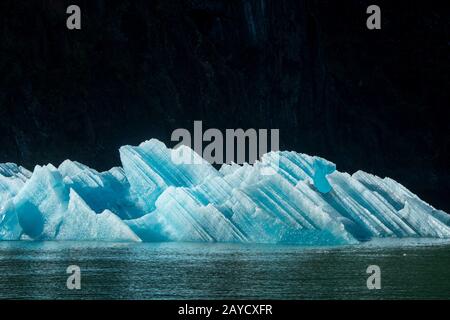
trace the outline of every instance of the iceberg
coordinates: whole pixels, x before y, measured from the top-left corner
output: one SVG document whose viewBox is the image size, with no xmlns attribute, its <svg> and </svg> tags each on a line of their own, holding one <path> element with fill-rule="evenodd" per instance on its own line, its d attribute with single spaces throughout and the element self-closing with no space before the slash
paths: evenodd
<svg viewBox="0 0 450 320">
<path fill-rule="evenodd" d="M 337 171 L 335 164 L 322 158 L 294 152 L 280 151 L 268 153 L 252 165 L 225 164 L 218 170 L 185 145 L 174 151 L 158 140 L 153 139 L 136 146 L 124 146 L 119 149 L 122 166 L 101 173 L 80 163 L 68 160 L 59 165 L 36 166 L 32 172 L 14 164 L 0 164 L 0 240 L 112 241 L 149 242 L 215 242 L 317 245 L 338 245 L 355 244 L 377 238 L 406 238 L 411 237 L 450 238 L 450 216 L 425 202 L 399 183 L 389 178 L 383 178 L 361 171 L 351 174 Z"/>
</svg>

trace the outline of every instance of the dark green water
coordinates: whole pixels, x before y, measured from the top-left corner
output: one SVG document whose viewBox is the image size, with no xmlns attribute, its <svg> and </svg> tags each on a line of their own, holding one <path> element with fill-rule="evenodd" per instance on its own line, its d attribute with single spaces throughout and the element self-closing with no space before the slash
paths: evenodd
<svg viewBox="0 0 450 320">
<path fill-rule="evenodd" d="M 393 240 L 355 246 L 332 248 L 305 248 L 292 246 L 209 244 L 129 244 L 34 242 L 0 242 L 0 299 L 7 299 L 383 299 L 450 298 L 450 243 L 430 240 Z M 81 290 L 69 291 L 66 286 L 66 268 L 70 265 L 78 265 L 81 269 Z M 366 270 L 369 265 L 378 265 L 381 269 L 381 290 L 369 290 L 366 285 L 367 277 Z"/>
</svg>

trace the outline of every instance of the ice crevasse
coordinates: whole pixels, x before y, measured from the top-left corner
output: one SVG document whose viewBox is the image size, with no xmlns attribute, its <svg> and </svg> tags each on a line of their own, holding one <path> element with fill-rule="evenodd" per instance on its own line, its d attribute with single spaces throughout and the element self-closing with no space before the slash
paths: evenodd
<svg viewBox="0 0 450 320">
<path fill-rule="evenodd" d="M 337 171 L 334 164 L 324 159 L 294 152 L 279 151 L 265 154 L 261 160 L 252 165 L 225 164 L 218 170 L 186 146 L 173 151 L 154 138 L 137 146 L 124 146 L 120 148 L 121 166 L 105 172 L 100 172 L 68 159 L 58 166 L 36 166 L 33 172 L 12 163 L 0 164 L 0 240 L 65 240 L 84 241 L 205 242 L 286 243 L 305 245 L 331 245 L 354 244 L 375 238 L 404 238 L 409 237 L 450 238 L 450 216 L 426 203 L 399 183 L 389 178 L 382 178 L 360 171 L 351 175 Z M 189 163 L 173 162 L 173 152 L 183 152 L 183 156 L 196 160 Z"/>
</svg>

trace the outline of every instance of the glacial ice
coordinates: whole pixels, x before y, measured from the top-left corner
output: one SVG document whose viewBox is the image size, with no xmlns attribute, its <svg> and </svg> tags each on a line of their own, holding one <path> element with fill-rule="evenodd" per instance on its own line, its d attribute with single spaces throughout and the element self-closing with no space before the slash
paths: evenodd
<svg viewBox="0 0 450 320">
<path fill-rule="evenodd" d="M 96 212 L 101 212 L 105 210 L 110 210 L 116 212 L 119 217 L 123 219 L 128 219 L 140 217 L 145 213 L 142 210 L 133 199 L 133 197 L 130 193 L 130 185 L 126 177 L 123 169 L 119 167 L 113 168 L 109 171 L 100 173 L 82 164 L 66 160 L 59 166 L 58 170 L 64 178 L 65 184 L 77 192 L 88 205 Z"/>
<path fill-rule="evenodd" d="M 65 180 L 60 171 L 52 165 L 41 167 L 37 165 L 32 175 L 25 183 L 21 189 L 4 210 L 5 217 L 10 217 L 1 226 L 3 231 L 0 235 L 5 234 L 1 239 L 8 240 L 17 240 L 23 237 L 36 240 L 89 240 L 112 241 L 141 241 L 119 217 L 107 210 L 100 214 L 95 213 Z M 14 230 L 15 234 L 10 233 L 5 230 Z"/>
<path fill-rule="evenodd" d="M 103 213 L 97 214 L 91 210 L 87 204 L 83 200 L 74 190 L 71 190 L 69 204 L 65 215 L 58 227 L 58 232 L 55 238 L 57 240 L 73 240 L 118 241 L 128 242 L 129 241 L 141 241 L 135 234 L 120 218 L 110 211 L 106 209 Z"/>
<path fill-rule="evenodd" d="M 175 150 L 169 149 L 160 141 L 153 139 L 136 146 L 120 147 L 121 166 L 105 172 L 99 172 L 77 162 L 66 160 L 57 169 L 54 165 L 38 166 L 31 172 L 14 164 L 0 164 L 0 240 L 45 240 L 146 241 L 208 242 L 287 243 L 306 245 L 331 245 L 354 244 L 375 238 L 406 237 L 450 238 L 450 216 L 444 212 L 433 208 L 399 183 L 389 178 L 381 178 L 362 171 L 350 174 L 337 171 L 335 164 L 324 159 L 294 152 L 269 152 L 253 165 L 224 164 L 218 171 L 188 147 L 183 146 Z"/>
</svg>

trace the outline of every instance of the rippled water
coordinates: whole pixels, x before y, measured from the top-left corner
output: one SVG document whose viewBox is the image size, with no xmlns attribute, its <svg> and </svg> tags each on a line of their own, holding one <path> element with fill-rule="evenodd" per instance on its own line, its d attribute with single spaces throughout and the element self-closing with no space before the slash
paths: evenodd
<svg viewBox="0 0 450 320">
<path fill-rule="evenodd" d="M 423 240 L 391 240 L 378 242 L 370 242 L 363 245 L 332 248 L 308 248 L 292 246 L 222 244 L 199 244 L 171 243 L 153 244 L 68 243 L 56 242 L 0 242 L 0 299 L 7 299 L 314 299 L 369 299 L 450 298 L 450 242 Z M 81 291 L 71 291 L 66 288 L 66 268 L 70 265 L 78 265 L 81 269 Z M 367 277 L 366 270 L 369 265 L 378 265 L 381 269 L 381 290 L 368 290 L 366 284 Z"/>
</svg>

